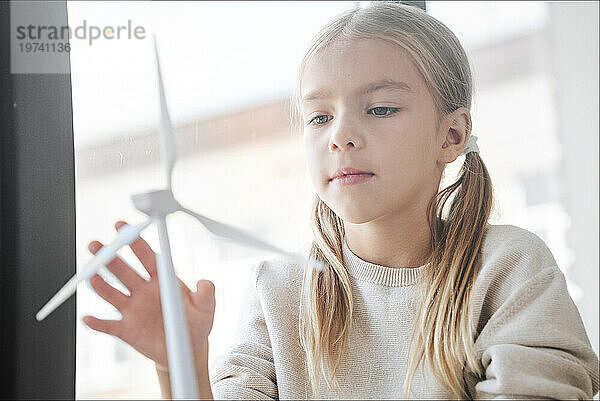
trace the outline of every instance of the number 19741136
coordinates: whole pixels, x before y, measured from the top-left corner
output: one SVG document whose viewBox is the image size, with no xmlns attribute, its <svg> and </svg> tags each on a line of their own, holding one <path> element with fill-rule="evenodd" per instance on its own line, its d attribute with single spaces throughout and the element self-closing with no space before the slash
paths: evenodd
<svg viewBox="0 0 600 401">
<path fill-rule="evenodd" d="M 37 42 L 26 42 L 24 43 L 19 43 L 19 47 L 21 52 L 70 52 L 70 43 L 59 43 Z"/>
</svg>

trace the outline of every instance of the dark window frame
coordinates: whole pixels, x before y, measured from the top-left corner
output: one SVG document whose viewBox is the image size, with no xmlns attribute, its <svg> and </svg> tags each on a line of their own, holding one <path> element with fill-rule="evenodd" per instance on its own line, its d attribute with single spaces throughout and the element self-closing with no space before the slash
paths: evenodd
<svg viewBox="0 0 600 401">
<path fill-rule="evenodd" d="M 4 399 L 75 399 L 76 329 L 76 297 L 72 297 L 40 323 L 35 318 L 35 314 L 62 285 L 76 272 L 75 243 L 75 180 L 70 67 L 66 74 L 14 74 L 10 72 L 11 53 L 10 44 L 11 34 L 10 11 L 16 2 L 0 2 L 0 277 L 0 360 L 2 364 L 2 384 L 0 388 L 0 397 Z M 67 24 L 67 7 L 65 1 L 53 3 L 49 15 L 47 3 L 43 8 L 31 7 L 37 19 L 42 15 L 53 23 Z M 68 65 L 69 54 L 64 53 Z"/>
</svg>

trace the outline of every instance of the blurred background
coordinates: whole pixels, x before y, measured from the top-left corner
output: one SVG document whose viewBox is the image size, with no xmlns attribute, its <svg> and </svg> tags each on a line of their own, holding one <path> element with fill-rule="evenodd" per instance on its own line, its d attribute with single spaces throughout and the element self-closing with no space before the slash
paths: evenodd
<svg viewBox="0 0 600 401">
<path fill-rule="evenodd" d="M 305 166 L 301 135 L 290 132 L 288 109 L 299 62 L 312 36 L 332 17 L 350 7 L 367 6 L 367 2 L 103 2 L 68 1 L 68 25 L 125 25 L 144 26 L 148 38 L 157 35 L 168 105 L 176 132 L 178 160 L 174 170 L 173 191 L 182 204 L 202 214 L 248 230 L 291 251 L 310 243 L 309 213 L 313 192 Z M 447 25 L 458 36 L 469 55 L 474 74 L 473 132 L 492 177 L 495 202 L 491 224 L 512 224 L 531 230 L 545 240 L 567 278 L 569 291 L 581 314 L 592 345 L 598 354 L 598 4 L 594 2 L 474 2 L 425 1 L 426 11 Z M 92 257 L 86 246 L 92 239 L 108 244 L 115 235 L 114 223 L 121 219 L 136 224 L 145 217 L 133 207 L 130 195 L 163 187 L 157 133 L 158 102 L 151 40 L 96 41 L 92 46 L 72 38 L 71 56 L 76 178 L 77 263 L 79 268 Z M 220 355 L 233 341 L 245 283 L 252 265 L 263 259 L 263 255 L 216 242 L 193 219 L 175 214 L 168 219 L 174 265 L 180 278 L 193 290 L 198 279 L 210 279 L 216 284 L 216 316 L 210 339 L 210 362 Z M 77 352 L 76 399 L 113 398 L 161 398 L 153 363 L 118 339 L 88 329 L 79 319 L 88 313 L 106 319 L 120 319 L 120 314 L 87 287 L 77 293 Z M 465 157 L 460 156 L 448 169 L 449 174 L 442 185 L 449 186 Z M 156 251 L 160 248 L 154 227 L 141 233 Z M 142 275 L 142 266 L 128 248 L 119 252 Z M 106 269 L 101 274 L 116 287 L 126 291 Z"/>
</svg>

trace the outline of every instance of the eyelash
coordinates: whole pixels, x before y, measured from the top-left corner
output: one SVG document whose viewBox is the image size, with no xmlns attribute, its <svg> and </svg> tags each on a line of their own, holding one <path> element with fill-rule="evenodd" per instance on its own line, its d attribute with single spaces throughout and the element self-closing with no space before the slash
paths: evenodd
<svg viewBox="0 0 600 401">
<path fill-rule="evenodd" d="M 397 113 L 400 109 L 398 108 L 382 106 L 378 106 L 370 109 L 367 111 L 368 115 L 370 111 L 376 109 L 387 109 L 392 111 L 392 112 L 384 116 L 378 116 L 374 114 L 373 115 L 378 117 L 381 118 L 386 118 Z M 319 117 L 323 116 L 325 115 L 318 115 L 313 118 L 309 121 L 307 125 L 323 126 L 325 124 L 313 124 L 313 121 Z"/>
</svg>

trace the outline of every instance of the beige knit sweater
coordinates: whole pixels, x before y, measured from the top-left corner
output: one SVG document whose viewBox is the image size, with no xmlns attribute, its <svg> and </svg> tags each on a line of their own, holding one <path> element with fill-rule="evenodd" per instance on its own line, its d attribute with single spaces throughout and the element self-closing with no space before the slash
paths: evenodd
<svg viewBox="0 0 600 401">
<path fill-rule="evenodd" d="M 486 398 L 501 399 L 521 398 L 530 399 L 591 399 L 598 391 L 599 361 L 591 346 L 578 310 L 568 292 L 564 276 L 551 252 L 542 239 L 530 231 L 511 225 L 489 225 L 482 247 L 481 270 L 473 288 L 472 311 L 478 323 L 474 347 L 487 377 L 477 382 L 469 372 L 464 372 L 470 396 L 474 399 Z M 339 398 L 322 386 L 313 394 L 307 379 L 304 354 L 299 342 L 298 331 L 299 300 L 302 280 L 302 267 L 279 257 L 258 264 L 254 269 L 238 331 L 237 342 L 210 366 L 211 387 L 215 399 L 280 399 Z M 346 398 L 365 399 L 401 399 L 406 366 L 406 357 L 418 299 L 415 295 L 416 281 L 428 265 L 415 268 L 392 268 L 370 263 L 354 255 L 344 242 L 344 261 L 351 275 L 354 298 L 354 325 L 349 333 L 348 345 L 342 359 L 338 377 Z M 450 399 L 450 393 L 437 383 L 427 364 L 424 378 L 419 370 L 413 382 L 411 398 Z"/>
</svg>

